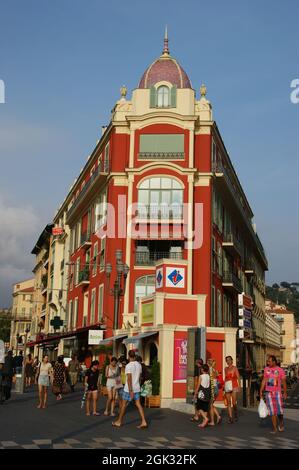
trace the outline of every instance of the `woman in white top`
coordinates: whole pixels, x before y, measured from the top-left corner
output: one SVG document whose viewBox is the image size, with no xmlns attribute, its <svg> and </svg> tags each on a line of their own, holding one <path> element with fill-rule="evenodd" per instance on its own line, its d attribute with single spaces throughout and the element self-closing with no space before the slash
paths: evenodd
<svg viewBox="0 0 299 470">
<path fill-rule="evenodd" d="M 120 376 L 120 372 L 119 368 L 117 364 L 117 359 L 116 357 L 112 357 L 110 361 L 110 366 L 109 364 L 106 368 L 105 375 L 107 379 L 106 384 L 108 395 L 106 404 L 106 408 L 104 413 L 105 417 L 109 415 L 109 409 L 111 405 L 111 416 L 115 416 L 114 411 L 116 391 L 116 378 Z"/>
<path fill-rule="evenodd" d="M 198 383 L 196 389 L 194 393 L 194 399 L 197 399 L 196 406 L 199 412 L 203 419 L 202 423 L 197 427 L 203 428 L 207 426 L 209 421 L 207 417 L 211 402 L 211 384 L 209 372 L 209 367 L 206 363 L 202 367 L 202 373 L 199 377 Z"/>
<path fill-rule="evenodd" d="M 37 373 L 36 377 L 38 385 L 39 395 L 39 403 L 37 408 L 46 408 L 47 396 L 47 389 L 53 381 L 53 371 L 52 366 L 47 355 L 45 355 L 42 362 L 40 364 L 37 369 Z"/>
</svg>

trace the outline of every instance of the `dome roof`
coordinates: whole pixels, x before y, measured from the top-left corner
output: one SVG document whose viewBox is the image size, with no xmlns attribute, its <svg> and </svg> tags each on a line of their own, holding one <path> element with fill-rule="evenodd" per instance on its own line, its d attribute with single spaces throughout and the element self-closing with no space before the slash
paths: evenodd
<svg viewBox="0 0 299 470">
<path fill-rule="evenodd" d="M 167 81 L 178 87 L 176 88 L 192 88 L 191 83 L 185 71 L 176 60 L 169 54 L 168 43 L 167 30 L 166 32 L 164 42 L 164 46 L 163 51 L 161 56 L 157 59 L 147 68 L 142 77 L 139 83 L 138 88 L 149 88 L 154 85 L 158 82 L 163 81 Z"/>
</svg>

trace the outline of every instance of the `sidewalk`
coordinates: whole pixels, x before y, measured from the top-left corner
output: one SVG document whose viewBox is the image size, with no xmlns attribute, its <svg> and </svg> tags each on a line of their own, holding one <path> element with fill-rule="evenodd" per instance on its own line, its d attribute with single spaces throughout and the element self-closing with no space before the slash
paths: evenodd
<svg viewBox="0 0 299 470">
<path fill-rule="evenodd" d="M 240 417 L 239 422 L 232 425 L 227 424 L 226 412 L 222 409 L 223 423 L 218 426 L 199 429 L 196 424 L 190 422 L 190 415 L 169 409 L 146 409 L 145 411 L 149 426 L 148 430 L 138 431 L 139 417 L 135 406 L 129 405 L 125 418 L 124 425 L 121 429 L 116 429 L 111 426 L 113 418 L 104 416 L 105 399 L 101 396 L 98 406 L 98 410 L 102 415 L 86 417 L 84 410 L 80 409 L 82 391 L 71 394 L 63 398 L 60 402 L 56 402 L 55 397 L 50 393 L 48 408 L 44 410 L 37 409 L 37 390 L 20 395 L 13 393 L 12 399 L 0 407 L 0 448 L 123 448 L 127 447 L 146 448 L 293 448 L 299 448 L 299 410 L 287 410 L 285 422 L 286 431 L 274 437 L 268 433 L 271 429 L 270 419 L 260 420 L 255 409 L 240 409 Z"/>
</svg>

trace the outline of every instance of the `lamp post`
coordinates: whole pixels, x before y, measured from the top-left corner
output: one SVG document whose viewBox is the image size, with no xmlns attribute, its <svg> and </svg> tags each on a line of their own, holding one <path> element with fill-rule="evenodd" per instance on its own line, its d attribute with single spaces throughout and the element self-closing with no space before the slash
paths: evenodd
<svg viewBox="0 0 299 470">
<path fill-rule="evenodd" d="M 28 329 L 27 327 L 25 331 L 24 347 L 24 351 L 22 369 L 22 374 L 21 389 L 20 393 L 24 393 L 25 372 L 26 360 L 26 352 L 27 344 L 28 334 L 30 331 L 29 327 Z"/>
<path fill-rule="evenodd" d="M 114 313 L 113 328 L 115 331 L 118 327 L 119 319 L 119 308 L 120 298 L 124 295 L 125 291 L 127 277 L 129 272 L 129 266 L 122 262 L 122 250 L 118 249 L 115 253 L 116 265 L 115 263 L 116 271 L 116 278 L 114 284 L 113 289 L 110 289 L 110 294 L 114 296 Z M 106 263 L 105 270 L 106 276 L 109 282 L 113 268 L 111 263 Z"/>
</svg>

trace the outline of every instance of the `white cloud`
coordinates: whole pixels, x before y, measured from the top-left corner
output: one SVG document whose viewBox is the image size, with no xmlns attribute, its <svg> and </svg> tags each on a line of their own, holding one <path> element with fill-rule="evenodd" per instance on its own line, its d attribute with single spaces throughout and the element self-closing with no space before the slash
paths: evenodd
<svg viewBox="0 0 299 470">
<path fill-rule="evenodd" d="M 40 225 L 39 218 L 32 207 L 23 205 L 15 206 L 11 204 L 7 204 L 0 194 L 0 306 L 10 306 L 11 300 L 12 284 L 16 282 L 33 276 L 32 271 L 34 259 L 30 252 L 34 245 L 36 234 Z"/>
</svg>

